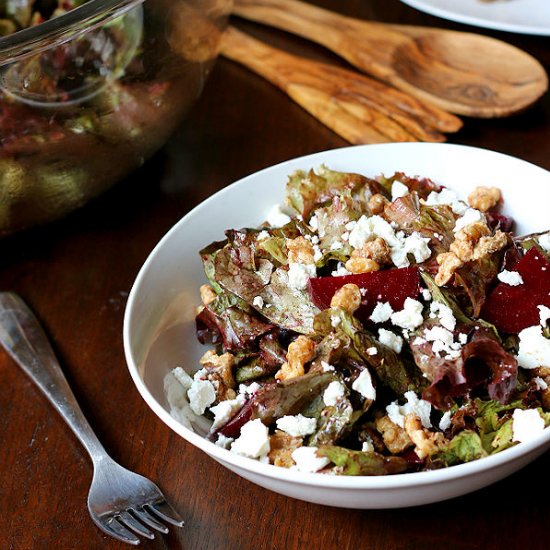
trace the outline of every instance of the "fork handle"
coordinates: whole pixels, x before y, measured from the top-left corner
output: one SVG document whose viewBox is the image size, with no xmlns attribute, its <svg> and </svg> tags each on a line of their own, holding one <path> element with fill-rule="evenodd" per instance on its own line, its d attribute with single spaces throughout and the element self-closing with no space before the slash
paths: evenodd
<svg viewBox="0 0 550 550">
<path fill-rule="evenodd" d="M 12 358 L 41 390 L 73 431 L 88 452 L 94 463 L 109 456 L 106 452 L 85 417 L 62 371 L 45 334 L 37 319 L 22 299 L 16 294 L 3 291 L 0 295 L 0 342 Z"/>
</svg>

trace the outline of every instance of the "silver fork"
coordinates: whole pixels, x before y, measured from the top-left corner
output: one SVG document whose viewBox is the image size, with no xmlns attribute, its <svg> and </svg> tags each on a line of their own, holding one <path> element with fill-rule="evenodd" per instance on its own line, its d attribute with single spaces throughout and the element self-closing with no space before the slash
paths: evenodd
<svg viewBox="0 0 550 550">
<path fill-rule="evenodd" d="M 93 478 L 88 497 L 88 508 L 93 521 L 101 530 L 117 539 L 136 546 L 141 541 L 136 534 L 153 540 L 154 530 L 167 534 L 169 529 L 159 520 L 181 527 L 183 522 L 175 510 L 168 504 L 159 488 L 148 479 L 124 468 L 111 459 L 99 441 L 83 414 L 65 378 L 48 341 L 37 319 L 19 296 L 13 293 L 0 293 L 0 342 L 14 360 L 38 386 L 67 423 L 90 455 L 94 468 Z"/>
</svg>

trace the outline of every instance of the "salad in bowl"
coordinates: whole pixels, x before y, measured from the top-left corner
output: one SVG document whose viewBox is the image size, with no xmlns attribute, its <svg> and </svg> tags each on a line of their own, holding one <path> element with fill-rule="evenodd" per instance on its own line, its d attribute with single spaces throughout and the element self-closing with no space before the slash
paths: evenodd
<svg viewBox="0 0 550 550">
<path fill-rule="evenodd" d="M 536 439 L 550 423 L 550 231 L 518 236 L 514 232 L 514 220 L 500 212 L 505 197 L 497 186 L 477 186 L 463 202 L 454 191 L 428 178 L 399 172 L 370 177 L 321 165 L 308 171 L 296 170 L 287 179 L 285 205 L 275 205 L 262 226 L 227 230 L 225 240 L 213 242 L 200 251 L 206 279 L 201 287 L 195 322 L 198 341 L 207 346 L 193 374 L 178 366 L 165 375 L 164 385 L 172 416 L 187 427 L 208 433 L 206 438 L 234 454 L 288 469 L 318 474 L 376 476 L 441 469 L 487 457 L 524 442 Z"/>
</svg>

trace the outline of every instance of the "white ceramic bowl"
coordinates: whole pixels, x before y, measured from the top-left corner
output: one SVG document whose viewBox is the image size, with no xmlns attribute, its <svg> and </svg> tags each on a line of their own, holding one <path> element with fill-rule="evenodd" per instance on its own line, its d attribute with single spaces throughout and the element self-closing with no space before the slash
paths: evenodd
<svg viewBox="0 0 550 550">
<path fill-rule="evenodd" d="M 197 370 L 198 360 L 206 348 L 198 343 L 195 336 L 194 311 L 199 299 L 198 289 L 205 281 L 198 250 L 212 241 L 223 239 L 225 229 L 258 226 L 273 205 L 282 202 L 287 175 L 298 168 L 306 169 L 324 164 L 333 169 L 358 172 L 369 176 L 390 175 L 397 171 L 429 177 L 454 189 L 464 196 L 477 185 L 499 186 L 503 191 L 506 202 L 504 212 L 516 218 L 518 234 L 548 229 L 550 217 L 550 172 L 520 160 L 490 151 L 449 144 L 410 143 L 351 147 L 316 154 L 288 161 L 253 174 L 220 191 L 195 208 L 174 226 L 154 249 L 142 268 L 130 293 L 124 320 L 124 346 L 130 373 L 141 395 L 160 419 L 185 439 L 231 470 L 259 485 L 283 494 L 311 502 L 350 508 L 386 508 L 418 505 L 447 499 L 473 491 L 501 479 L 532 461 L 550 446 L 550 428 L 536 439 L 481 460 L 436 471 L 413 473 L 382 477 L 352 477 L 309 474 L 268 465 L 237 455 L 215 445 L 170 417 L 162 380 L 173 367 L 182 366 L 190 372 Z"/>
</svg>

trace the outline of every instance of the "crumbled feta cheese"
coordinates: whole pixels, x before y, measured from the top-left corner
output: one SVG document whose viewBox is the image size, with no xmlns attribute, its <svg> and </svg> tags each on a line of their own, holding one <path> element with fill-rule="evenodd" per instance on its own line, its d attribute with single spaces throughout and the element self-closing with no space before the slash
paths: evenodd
<svg viewBox="0 0 550 550">
<path fill-rule="evenodd" d="M 460 344 L 464 345 L 467 343 L 468 339 L 468 335 L 465 333 L 461 333 L 459 334 L 458 335 L 458 340 Z"/>
<path fill-rule="evenodd" d="M 482 221 L 485 219 L 483 214 L 478 210 L 472 208 L 468 208 L 461 217 L 457 219 L 455 224 L 454 231 L 455 233 L 459 231 L 468 225 L 478 222 Z"/>
<path fill-rule="evenodd" d="M 392 197 L 392 201 L 394 201 L 398 198 L 405 196 L 409 194 L 409 188 L 401 182 L 397 180 L 395 180 L 392 184 L 391 193 Z"/>
<path fill-rule="evenodd" d="M 527 369 L 531 369 L 539 367 L 550 367 L 550 339 L 545 338 L 542 332 L 542 327 L 539 325 L 523 329 L 519 334 L 519 350 L 517 358 L 519 366 Z"/>
<path fill-rule="evenodd" d="M 374 347 L 371 347 L 367 348 L 366 353 L 367 351 L 367 355 L 371 356 L 379 354 L 377 348 L 373 346 Z"/>
<path fill-rule="evenodd" d="M 315 432 L 317 425 L 317 420 L 314 418 L 310 418 L 306 417 L 301 414 L 294 416 L 284 416 L 276 420 L 277 428 L 285 432 L 293 437 L 303 437 L 311 434 Z"/>
<path fill-rule="evenodd" d="M 341 322 L 341 318 L 335 315 L 332 315 L 331 318 L 331 325 L 333 328 L 337 328 L 340 324 Z"/>
<path fill-rule="evenodd" d="M 401 310 L 392 314 L 391 319 L 392 324 L 404 329 L 413 330 L 422 324 L 424 320 L 422 315 L 423 305 L 422 303 L 409 297 L 407 297 L 404 303 L 404 308 Z"/>
<path fill-rule="evenodd" d="M 333 242 L 330 247 L 330 251 L 340 250 L 344 245 L 339 241 L 337 240 Z"/>
<path fill-rule="evenodd" d="M 436 326 L 429 329 L 424 329 L 424 336 L 427 341 L 433 342 L 432 347 L 432 351 L 440 356 L 441 352 L 445 352 L 446 354 L 445 359 L 452 359 L 460 356 L 460 350 L 461 344 L 453 342 L 453 333 L 444 327 Z"/>
<path fill-rule="evenodd" d="M 323 254 L 320 248 L 317 244 L 313 244 L 314 255 L 313 256 L 314 262 L 317 262 L 322 259 L 323 255 Z"/>
<path fill-rule="evenodd" d="M 316 276 L 316 268 L 314 264 L 290 263 L 288 273 L 289 286 L 298 290 L 302 290 L 306 288 L 309 279 Z"/>
<path fill-rule="evenodd" d="M 540 377 L 534 377 L 533 380 L 534 381 L 536 385 L 536 389 L 544 391 L 544 390 L 548 389 L 548 385 L 545 380 Z"/>
<path fill-rule="evenodd" d="M 439 422 L 439 429 L 442 431 L 446 431 L 451 425 L 451 411 L 446 411 L 443 415 Z"/>
<path fill-rule="evenodd" d="M 181 367 L 177 367 L 171 371 L 172 373 L 181 385 L 187 390 L 192 386 L 193 380 L 189 374 Z"/>
<path fill-rule="evenodd" d="M 261 296 L 257 296 L 255 297 L 254 298 L 252 304 L 256 307 L 261 309 L 264 305 L 264 301 L 262 297 Z"/>
<path fill-rule="evenodd" d="M 374 447 L 372 439 L 368 435 L 366 439 L 367 440 L 362 443 L 362 452 L 374 452 Z"/>
<path fill-rule="evenodd" d="M 504 283 L 510 286 L 518 286 L 524 283 L 523 279 L 520 273 L 516 271 L 504 270 L 498 274 L 497 278 Z"/>
<path fill-rule="evenodd" d="M 195 372 L 193 378 L 195 381 L 200 380 L 205 380 L 207 376 L 208 372 L 206 368 L 202 368 Z"/>
<path fill-rule="evenodd" d="M 463 215 L 467 208 L 467 204 L 462 201 L 458 199 L 458 197 L 455 192 L 447 188 L 443 188 L 439 193 L 432 191 L 428 196 L 426 200 L 426 204 L 433 206 L 437 205 L 444 204 L 450 205 L 454 213 L 458 215 Z"/>
<path fill-rule="evenodd" d="M 422 425 L 426 428 L 431 428 L 432 426 L 430 418 L 431 408 L 431 404 L 423 399 L 419 399 L 414 391 L 409 391 L 404 394 L 404 397 L 408 400 L 405 404 L 400 406 L 397 401 L 390 403 L 386 408 L 387 415 L 393 423 L 403 428 L 405 417 L 410 414 L 414 414 L 420 418 Z"/>
<path fill-rule="evenodd" d="M 372 382 L 372 378 L 369 371 L 366 368 L 361 371 L 359 375 L 355 380 L 352 385 L 352 389 L 358 392 L 366 399 L 374 401 L 376 398 L 376 391 L 374 387 Z"/>
<path fill-rule="evenodd" d="M 345 386 L 341 383 L 337 381 L 333 381 L 328 385 L 323 394 L 323 400 L 326 406 L 335 406 L 339 400 L 345 396 L 346 391 Z"/>
<path fill-rule="evenodd" d="M 389 320 L 393 313 L 393 309 L 389 302 L 378 302 L 375 307 L 370 317 L 373 322 L 378 324 L 383 323 Z"/>
<path fill-rule="evenodd" d="M 397 353 L 400 353 L 402 348 L 403 343 L 403 339 L 399 336 L 388 330 L 384 329 L 379 329 L 378 334 L 378 339 L 382 344 L 387 346 Z"/>
<path fill-rule="evenodd" d="M 222 434 L 219 434 L 217 439 L 215 443 L 216 445 L 225 449 L 228 449 L 234 440 L 233 438 L 227 437 Z"/>
<path fill-rule="evenodd" d="M 403 249 L 405 253 L 412 253 L 417 263 L 421 263 L 430 258 L 432 253 L 428 245 L 431 239 L 422 237 L 418 232 L 414 232 L 405 239 Z"/>
<path fill-rule="evenodd" d="M 324 361 L 321 361 L 321 365 L 323 372 L 328 372 L 333 371 L 335 370 L 334 366 Z"/>
<path fill-rule="evenodd" d="M 546 306 L 542 305 L 538 305 L 537 307 L 539 311 L 540 321 L 540 325 L 544 327 L 545 325 L 546 327 L 547 322 L 550 318 L 550 308 Z"/>
<path fill-rule="evenodd" d="M 316 214 L 315 214 L 310 218 L 309 222 L 309 226 L 315 231 L 317 231 L 319 228 L 319 221 Z"/>
<path fill-rule="evenodd" d="M 244 384 L 240 384 L 239 387 L 239 394 L 241 394 L 245 396 L 245 397 L 249 397 L 253 395 L 261 388 L 260 384 L 256 382 L 252 382 L 252 383 L 248 385 Z"/>
<path fill-rule="evenodd" d="M 402 244 L 396 236 L 394 230 L 388 222 L 380 216 L 376 215 L 368 217 L 363 214 L 351 230 L 349 237 L 349 244 L 356 249 L 362 248 L 365 243 L 372 238 L 379 237 L 383 238 L 390 247 Z"/>
<path fill-rule="evenodd" d="M 337 269 L 333 270 L 331 274 L 333 276 L 344 276 L 352 274 L 347 270 L 342 262 L 338 262 Z"/>
<path fill-rule="evenodd" d="M 426 343 L 426 340 L 423 338 L 419 336 L 418 336 L 413 340 L 412 345 L 418 346 Z"/>
<path fill-rule="evenodd" d="M 344 232 L 343 234 L 342 232 L 341 239 L 346 242 L 347 242 L 349 238 L 349 232 Z"/>
<path fill-rule="evenodd" d="M 454 331 L 456 324 L 456 319 L 450 307 L 448 307 L 445 303 L 435 301 L 430 304 L 430 318 L 438 318 L 442 326 L 450 331 Z"/>
<path fill-rule="evenodd" d="M 550 252 L 550 232 L 548 232 L 538 237 L 538 243 L 546 252 Z"/>
<path fill-rule="evenodd" d="M 224 425 L 234 416 L 236 412 L 240 410 L 247 400 L 244 395 L 240 394 L 234 399 L 222 401 L 216 405 L 210 408 L 210 410 L 214 415 L 214 420 L 212 426 L 211 431 L 214 432 Z"/>
<path fill-rule="evenodd" d="M 238 454 L 251 458 L 259 458 L 266 455 L 270 449 L 268 428 L 264 425 L 260 419 L 257 419 L 249 421 L 242 426 L 239 438 L 234 441 L 231 446 L 231 451 Z"/>
<path fill-rule="evenodd" d="M 325 457 L 321 457 L 316 454 L 317 447 L 309 447 L 304 446 L 296 448 L 292 453 L 291 456 L 296 465 L 291 468 L 299 471 L 313 473 L 322 469 L 330 463 L 329 459 Z"/>
<path fill-rule="evenodd" d="M 216 392 L 212 383 L 207 380 L 202 380 L 194 380 L 187 394 L 189 399 L 189 403 L 191 408 L 195 414 L 200 415 L 204 414 L 206 408 L 210 406 L 216 399 Z"/>
<path fill-rule="evenodd" d="M 424 300 L 426 301 L 430 301 L 432 300 L 432 296 L 430 291 L 427 289 L 422 289 L 422 295 Z"/>
<path fill-rule="evenodd" d="M 258 233 L 257 238 L 256 236 L 257 241 L 261 241 L 266 239 L 270 237 L 269 233 L 265 230 L 263 230 Z"/>
<path fill-rule="evenodd" d="M 270 226 L 277 227 L 281 227 L 285 225 L 291 221 L 291 219 L 283 210 L 280 204 L 277 204 L 272 207 L 267 216 L 267 222 Z"/>
<path fill-rule="evenodd" d="M 529 409 L 523 410 L 519 409 L 515 409 L 512 416 L 513 420 L 512 428 L 513 434 L 513 441 L 524 442 L 534 439 L 540 435 L 545 430 L 545 424 L 544 420 L 540 415 L 538 409 Z"/>
</svg>

